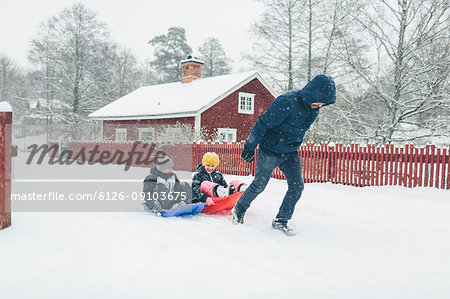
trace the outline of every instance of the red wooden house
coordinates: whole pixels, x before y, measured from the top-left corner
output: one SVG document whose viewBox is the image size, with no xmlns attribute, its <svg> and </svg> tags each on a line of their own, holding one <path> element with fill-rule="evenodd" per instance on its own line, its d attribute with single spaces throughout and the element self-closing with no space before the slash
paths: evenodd
<svg viewBox="0 0 450 299">
<path fill-rule="evenodd" d="M 182 62 L 183 74 L 181 82 L 172 83 L 142 87 L 90 114 L 91 118 L 103 121 L 103 136 L 110 140 L 132 140 L 153 141 L 157 139 L 158 133 L 163 127 L 165 136 L 172 140 L 181 140 L 186 133 L 180 127 L 191 128 L 192 132 L 204 132 L 208 139 L 215 137 L 221 141 L 233 142 L 246 139 L 259 116 L 266 110 L 275 98 L 276 94 L 257 72 L 253 71 L 206 78 L 201 78 L 201 69 L 203 62 L 195 58 L 190 57 Z"/>
</svg>

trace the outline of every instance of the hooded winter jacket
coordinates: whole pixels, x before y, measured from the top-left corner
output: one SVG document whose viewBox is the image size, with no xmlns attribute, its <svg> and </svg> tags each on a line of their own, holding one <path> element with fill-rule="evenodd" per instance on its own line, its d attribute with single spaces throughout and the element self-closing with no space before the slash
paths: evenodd
<svg viewBox="0 0 450 299">
<path fill-rule="evenodd" d="M 160 171 L 154 166 L 150 169 L 150 173 L 144 180 L 144 192 L 150 192 L 155 190 L 158 188 L 158 184 L 160 184 L 169 192 L 173 192 L 175 188 L 175 185 L 181 183 L 175 173 L 171 172 L 172 173 L 164 173 Z"/>
<path fill-rule="evenodd" d="M 203 181 L 208 181 L 216 183 L 225 187 L 229 187 L 225 180 L 223 176 L 219 171 L 215 170 L 210 174 L 207 173 L 203 165 L 199 164 L 196 169 L 195 173 L 192 180 L 192 202 L 195 203 L 200 202 L 204 202 L 210 196 L 200 191 L 200 186 Z"/>
<path fill-rule="evenodd" d="M 269 107 L 264 114 L 260 115 L 251 132 L 246 142 L 245 147 L 255 149 L 260 144 L 260 149 L 266 152 L 281 154 L 295 152 L 301 144 L 306 132 L 317 117 L 320 109 L 311 109 L 310 103 L 322 103 L 329 105 L 335 103 L 336 99 L 336 91 L 334 82 L 331 77 L 324 75 L 318 75 L 306 85 L 303 89 L 289 92 L 277 97 Z"/>
<path fill-rule="evenodd" d="M 144 199 L 149 207 L 149 208 L 154 210 L 158 206 L 163 209 L 170 209 L 174 206 L 179 204 L 183 201 L 186 203 L 190 203 L 190 186 L 185 183 L 181 183 L 175 173 L 164 173 L 160 171 L 154 165 L 150 170 L 150 174 L 145 177 L 143 185 Z M 177 198 L 174 200 L 170 200 L 169 198 L 171 192 L 186 192 L 182 198 L 179 194 L 176 196 L 170 198 Z"/>
</svg>

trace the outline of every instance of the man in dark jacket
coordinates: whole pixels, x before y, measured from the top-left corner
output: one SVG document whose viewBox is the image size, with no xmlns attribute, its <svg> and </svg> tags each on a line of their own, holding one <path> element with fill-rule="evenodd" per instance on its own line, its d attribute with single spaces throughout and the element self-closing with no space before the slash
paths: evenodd
<svg viewBox="0 0 450 299">
<path fill-rule="evenodd" d="M 259 117 L 252 130 L 246 142 L 241 157 L 248 162 L 253 161 L 256 147 L 259 145 L 256 173 L 252 183 L 243 194 L 232 211 L 233 224 L 243 223 L 244 215 L 251 203 L 265 188 L 274 169 L 279 166 L 286 178 L 288 186 L 288 190 L 284 198 L 277 215 L 272 223 L 272 227 L 290 235 L 292 231 L 287 225 L 293 214 L 296 203 L 300 199 L 304 186 L 301 170 L 300 158 L 297 151 L 302 142 L 305 133 L 318 116 L 319 110 L 322 106 L 336 103 L 336 91 L 333 79 L 325 75 L 318 75 L 306 85 L 303 89 L 289 92 L 277 97 L 264 114 Z"/>
</svg>

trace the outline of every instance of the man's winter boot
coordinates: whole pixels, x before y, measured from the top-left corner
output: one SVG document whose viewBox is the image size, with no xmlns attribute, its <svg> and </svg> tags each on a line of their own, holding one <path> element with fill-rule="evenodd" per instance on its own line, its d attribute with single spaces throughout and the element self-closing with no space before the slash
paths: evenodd
<svg viewBox="0 0 450 299">
<path fill-rule="evenodd" d="M 296 234 L 295 233 L 292 228 L 291 228 L 287 225 L 287 221 L 280 219 L 277 218 L 272 221 L 272 228 L 276 230 L 278 230 L 282 232 L 286 235 L 288 236 L 292 236 Z"/>
<path fill-rule="evenodd" d="M 233 225 L 242 224 L 244 223 L 244 213 L 239 213 L 236 208 L 236 206 L 231 210 L 232 218 L 232 223 Z"/>
</svg>

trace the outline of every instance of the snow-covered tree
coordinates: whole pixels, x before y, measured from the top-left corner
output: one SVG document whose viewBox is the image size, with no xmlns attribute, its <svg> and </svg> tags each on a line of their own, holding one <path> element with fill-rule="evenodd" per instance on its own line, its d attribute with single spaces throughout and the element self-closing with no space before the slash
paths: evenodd
<svg viewBox="0 0 450 299">
<path fill-rule="evenodd" d="M 114 69 L 113 69 L 117 88 L 114 92 L 115 98 L 119 98 L 136 89 L 142 84 L 144 80 L 143 75 L 143 71 L 137 60 L 135 56 L 130 49 L 119 49 L 114 60 Z"/>
<path fill-rule="evenodd" d="M 70 106 L 70 110 L 61 115 L 64 121 L 76 125 L 90 112 L 104 105 L 110 101 L 117 87 L 114 77 L 114 65 L 117 49 L 117 45 L 110 40 L 108 31 L 105 24 L 99 21 L 95 12 L 91 11 L 82 4 L 74 4 L 74 5 L 53 16 L 41 25 L 38 37 L 32 40 L 28 59 L 35 65 L 40 66 L 45 74 L 45 96 L 51 108 L 51 102 L 55 99 Z"/>
<path fill-rule="evenodd" d="M 300 88 L 318 74 L 336 74 L 341 64 L 338 58 L 338 36 L 342 35 L 350 21 L 346 7 L 347 0 L 260 0 L 267 7 L 260 20 L 253 26 L 251 30 L 255 37 L 252 53 L 247 54 L 243 57 L 252 62 L 255 67 L 261 71 L 280 92 Z"/>
<path fill-rule="evenodd" d="M 187 43 L 185 33 L 185 29 L 180 27 L 170 27 L 167 34 L 159 35 L 153 38 L 148 42 L 154 49 L 154 53 L 155 59 L 151 62 L 151 66 L 155 68 L 160 77 L 159 79 L 161 83 L 181 81 L 182 71 L 180 62 L 185 59 L 190 54 L 192 54 L 192 48 Z"/>
<path fill-rule="evenodd" d="M 370 98 L 368 105 L 360 108 L 365 119 L 359 121 L 360 131 L 367 139 L 382 142 L 414 140 L 446 133 L 449 116 L 449 93 L 448 86 L 449 64 L 449 0 L 402 0 L 396 1 L 378 0 L 359 7 L 353 17 L 361 28 L 357 35 L 352 35 L 343 40 L 346 63 L 364 80 L 366 96 Z M 365 43 L 366 51 L 353 51 L 353 45 Z M 360 37 L 364 33 L 365 40 Z M 359 119 L 354 114 L 353 119 Z"/>
<path fill-rule="evenodd" d="M 152 68 L 150 60 L 148 58 L 143 61 L 139 63 L 139 67 L 141 74 L 140 81 L 142 86 L 143 85 L 150 85 L 157 84 L 158 82 L 158 77 L 154 69 Z"/>
<path fill-rule="evenodd" d="M 304 50 L 306 45 L 305 35 L 301 27 L 303 20 L 303 4 L 304 0 L 281 0 L 277 1 L 261 0 L 265 6 L 265 10 L 260 20 L 252 26 L 251 31 L 255 39 L 252 49 L 252 53 L 244 55 L 244 59 L 248 60 L 267 77 L 277 90 L 283 91 L 290 90 L 298 86 L 300 69 L 301 54 Z"/>
<path fill-rule="evenodd" d="M 11 104 L 14 112 L 13 114 L 14 120 L 18 120 L 24 113 L 26 109 L 26 103 L 20 99 L 26 92 L 28 87 L 27 85 L 27 81 L 25 80 L 24 71 L 13 59 L 4 54 L 0 54 L 0 102 L 5 101 Z"/>
<path fill-rule="evenodd" d="M 206 39 L 199 48 L 200 57 L 205 63 L 202 69 L 202 76 L 209 77 L 227 74 L 231 72 L 230 58 L 227 57 L 223 46 L 217 38 L 211 38 Z"/>
<path fill-rule="evenodd" d="M 4 54 L 0 54 L 0 101 L 6 101 L 10 102 L 13 96 L 14 88 L 17 84 L 17 79 L 19 75 L 18 65 L 10 58 Z"/>
<path fill-rule="evenodd" d="M 358 74 L 347 62 L 345 53 L 352 53 L 356 55 L 366 52 L 369 47 L 361 41 L 361 31 L 353 17 L 357 8 L 352 1 L 342 0 L 323 0 L 317 5 L 319 29 L 316 33 L 319 37 L 316 43 L 318 51 L 316 51 L 312 70 L 314 74 L 321 73 L 330 75 L 334 78 L 337 85 L 337 101 L 334 105 L 322 108 L 319 116 L 307 134 L 305 140 L 313 142 L 334 141 L 349 142 L 359 140 L 367 140 L 367 134 L 365 128 L 373 115 L 371 109 L 373 102 L 364 88 L 365 84 Z M 348 42 L 349 36 L 353 38 L 352 42 Z M 364 62 L 369 63 L 369 58 Z"/>
</svg>

